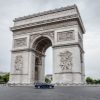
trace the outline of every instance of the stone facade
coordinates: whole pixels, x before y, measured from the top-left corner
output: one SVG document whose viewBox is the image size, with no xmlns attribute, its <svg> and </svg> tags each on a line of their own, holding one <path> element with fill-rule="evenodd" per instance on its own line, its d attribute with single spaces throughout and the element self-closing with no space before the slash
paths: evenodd
<svg viewBox="0 0 100 100">
<path fill-rule="evenodd" d="M 76 5 L 72 5 L 74 6 L 70 6 L 44 12 L 28 16 L 17 18 L 14 21 L 14 26 L 10 28 L 13 33 L 13 45 L 12 49 L 11 66 L 10 80 L 9 83 L 18 83 L 25 84 L 23 83 L 30 84 L 36 82 L 44 82 L 45 79 L 44 70 L 45 52 L 49 46 L 52 46 L 53 50 L 53 83 L 65 83 L 63 84 L 70 83 L 84 83 L 84 78 L 85 74 L 84 69 L 84 59 L 83 40 L 83 33 L 85 33 L 85 31 L 79 12 Z"/>
</svg>

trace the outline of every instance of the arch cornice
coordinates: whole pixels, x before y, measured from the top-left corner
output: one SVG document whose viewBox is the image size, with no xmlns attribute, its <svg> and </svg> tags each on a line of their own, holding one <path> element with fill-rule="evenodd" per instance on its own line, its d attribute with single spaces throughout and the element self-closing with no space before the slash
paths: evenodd
<svg viewBox="0 0 100 100">
<path fill-rule="evenodd" d="M 13 31 L 19 30 L 23 29 L 33 27 L 44 25 L 48 24 L 53 23 L 61 22 L 70 20 L 74 21 L 72 20 L 77 20 L 78 21 L 83 32 L 84 34 L 85 30 L 85 29 L 82 22 L 81 21 L 79 14 L 75 14 L 67 16 L 57 18 L 49 19 L 50 20 L 45 20 L 37 22 L 26 24 L 18 26 L 15 26 L 10 28 L 12 32 Z"/>
</svg>

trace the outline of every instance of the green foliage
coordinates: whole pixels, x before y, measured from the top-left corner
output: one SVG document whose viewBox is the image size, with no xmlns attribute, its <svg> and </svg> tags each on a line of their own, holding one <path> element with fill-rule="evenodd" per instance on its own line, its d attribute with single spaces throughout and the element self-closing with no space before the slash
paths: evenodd
<svg viewBox="0 0 100 100">
<path fill-rule="evenodd" d="M 100 78 L 98 81 L 97 79 L 97 84 L 100 84 Z"/>
<path fill-rule="evenodd" d="M 93 79 L 89 77 L 87 77 L 86 80 L 87 84 L 93 84 Z"/>
<path fill-rule="evenodd" d="M 9 80 L 9 74 L 9 73 L 2 76 L 0 76 L 0 84 L 6 84 Z"/>
<path fill-rule="evenodd" d="M 89 77 L 87 77 L 86 80 L 87 84 L 100 84 L 100 80 L 93 79 Z"/>
<path fill-rule="evenodd" d="M 51 81 L 47 78 L 45 78 L 45 82 L 47 83 L 51 83 Z"/>
<path fill-rule="evenodd" d="M 0 81 L 2 78 L 2 76 L 0 76 Z"/>
</svg>

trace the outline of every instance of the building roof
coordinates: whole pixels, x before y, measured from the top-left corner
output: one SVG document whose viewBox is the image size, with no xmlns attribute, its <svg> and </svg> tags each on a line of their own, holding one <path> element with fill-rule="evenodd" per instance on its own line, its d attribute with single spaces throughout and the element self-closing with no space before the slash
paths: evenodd
<svg viewBox="0 0 100 100">
<path fill-rule="evenodd" d="M 12 31 L 17 30 L 24 28 L 35 27 L 33 26 L 43 25 L 56 22 L 67 20 L 73 19 L 77 19 L 83 32 L 84 33 L 85 33 L 85 29 L 81 18 L 80 14 L 76 5 L 72 5 L 72 6 L 63 7 L 51 10 L 38 13 L 22 17 L 16 18 L 14 20 L 15 23 L 13 28 L 12 26 L 11 29 Z M 73 9 L 77 10 L 75 11 L 77 12 L 73 14 L 73 13 L 70 15 L 66 15 L 67 13 L 64 14 L 64 16 L 59 16 L 58 12 L 59 13 L 60 11 L 62 15 L 62 12 L 66 11 L 70 10 L 69 11 Z M 53 17 L 48 19 L 48 17 L 46 20 L 46 17 L 45 19 L 46 15 L 50 15 L 55 16 Z M 57 12 L 58 16 L 59 17 L 55 17 L 56 16 L 52 14 L 56 14 Z M 45 16 L 42 20 L 41 17 L 41 16 Z M 38 20 L 34 19 L 36 18 L 40 20 Z M 28 20 L 31 19 L 31 21 Z"/>
</svg>

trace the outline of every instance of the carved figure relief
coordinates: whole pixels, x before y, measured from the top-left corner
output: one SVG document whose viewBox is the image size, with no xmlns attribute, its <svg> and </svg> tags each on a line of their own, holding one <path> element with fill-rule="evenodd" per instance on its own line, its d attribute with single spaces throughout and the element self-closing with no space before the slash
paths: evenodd
<svg viewBox="0 0 100 100">
<path fill-rule="evenodd" d="M 47 32 L 38 33 L 31 35 L 30 40 L 31 43 L 37 36 L 48 36 L 52 38 L 53 40 L 54 38 L 54 32 L 52 31 Z"/>
<path fill-rule="evenodd" d="M 24 38 L 15 39 L 14 41 L 14 47 L 18 47 L 27 46 L 27 38 L 26 37 Z"/>
<path fill-rule="evenodd" d="M 59 65 L 62 71 L 71 71 L 72 65 L 72 53 L 68 51 L 64 51 L 66 52 L 61 52 L 59 56 L 60 56 L 60 65 Z"/>
<path fill-rule="evenodd" d="M 22 55 L 18 55 L 20 56 L 16 56 L 15 61 L 15 71 L 20 72 L 22 71 L 23 65 L 23 59 Z"/>
<path fill-rule="evenodd" d="M 41 34 L 36 33 L 38 34 L 34 34 L 30 36 L 30 42 L 32 42 L 35 38 L 39 36 Z"/>
<path fill-rule="evenodd" d="M 74 40 L 75 39 L 74 32 L 72 29 L 71 31 L 69 31 L 57 32 L 57 41 L 59 42 L 63 41 L 67 41 Z"/>
</svg>

